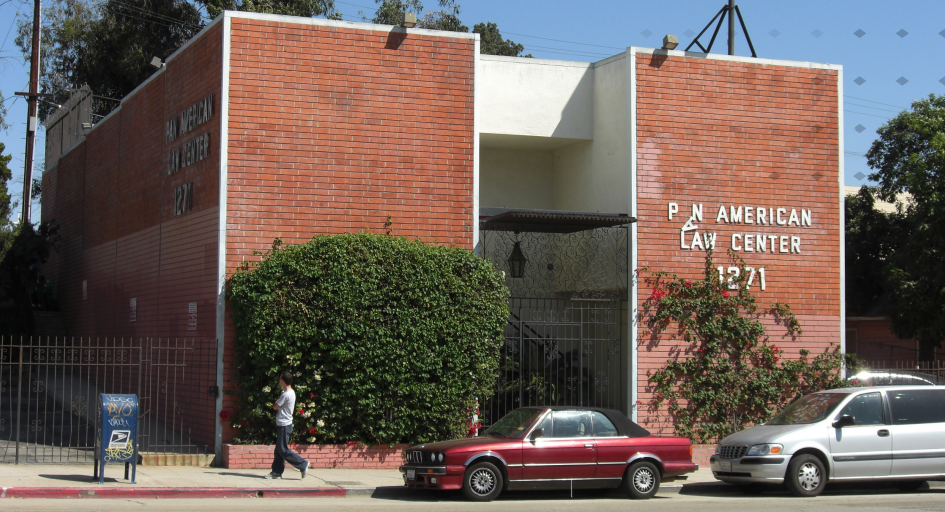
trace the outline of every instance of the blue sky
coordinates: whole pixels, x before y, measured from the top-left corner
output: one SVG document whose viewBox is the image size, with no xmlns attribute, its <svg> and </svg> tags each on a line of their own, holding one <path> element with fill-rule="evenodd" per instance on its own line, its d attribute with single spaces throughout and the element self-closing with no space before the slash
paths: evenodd
<svg viewBox="0 0 945 512">
<path fill-rule="evenodd" d="M 933 93 L 945 95 L 945 0 L 863 0 L 851 1 L 829 0 L 737 0 L 759 57 L 840 64 L 844 67 L 844 97 L 845 181 L 848 186 L 868 183 L 860 177 L 870 172 L 863 157 L 881 124 L 916 100 Z M 693 40 L 686 32 L 699 33 L 726 0 L 681 0 L 673 1 L 587 0 L 583 2 L 552 0 L 458 0 L 462 8 L 461 19 L 470 27 L 481 21 L 496 22 L 505 37 L 525 45 L 526 51 L 538 58 L 595 61 L 620 52 L 628 46 L 659 47 L 664 34 L 676 34 L 683 48 Z M 29 74 L 14 43 L 15 27 L 11 28 L 17 10 L 29 13 L 33 2 L 0 0 L 0 37 L 7 35 L 0 48 L 0 63 L 0 85 L 8 110 L 7 121 L 11 126 L 0 138 L 13 156 L 11 191 L 19 195 L 22 185 L 26 108 L 23 99 L 7 99 L 14 91 L 25 90 Z M 336 5 L 347 20 L 360 21 L 359 12 L 373 13 L 375 3 L 371 0 L 336 0 Z M 723 53 L 727 50 L 724 26 L 713 50 Z M 751 55 L 739 30 L 735 53 Z M 36 148 L 42 162 L 42 128 Z M 435 8 L 436 0 L 425 0 L 427 9 Z"/>
</svg>

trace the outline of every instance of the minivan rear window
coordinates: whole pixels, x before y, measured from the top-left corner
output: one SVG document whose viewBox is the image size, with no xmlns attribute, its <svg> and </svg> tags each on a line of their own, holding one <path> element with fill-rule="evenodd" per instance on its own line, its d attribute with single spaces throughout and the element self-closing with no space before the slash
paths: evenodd
<svg viewBox="0 0 945 512">
<path fill-rule="evenodd" d="M 945 423 L 945 389 L 924 389 L 922 390 L 905 390 L 889 391 L 888 396 L 893 418 L 893 424 L 912 424 Z"/>
</svg>

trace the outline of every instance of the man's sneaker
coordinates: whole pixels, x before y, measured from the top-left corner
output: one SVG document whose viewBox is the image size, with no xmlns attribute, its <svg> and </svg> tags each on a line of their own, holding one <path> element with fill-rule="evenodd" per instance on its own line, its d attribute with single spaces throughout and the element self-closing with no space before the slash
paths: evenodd
<svg viewBox="0 0 945 512">
<path fill-rule="evenodd" d="M 311 462 L 305 461 L 305 465 L 301 470 L 301 479 L 303 479 L 307 476 L 307 472 L 309 468 Z"/>
<path fill-rule="evenodd" d="M 274 473 L 275 472 L 271 472 L 264 477 L 266 479 L 282 479 L 282 475 Z"/>
</svg>

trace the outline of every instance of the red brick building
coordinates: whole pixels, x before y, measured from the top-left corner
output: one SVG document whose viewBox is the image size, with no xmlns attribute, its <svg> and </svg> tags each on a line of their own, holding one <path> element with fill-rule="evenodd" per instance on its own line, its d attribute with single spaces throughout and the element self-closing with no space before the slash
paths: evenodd
<svg viewBox="0 0 945 512">
<path fill-rule="evenodd" d="M 235 386 L 232 325 L 223 296 L 225 281 L 239 263 L 268 248 L 277 237 L 288 243 L 304 242 L 316 234 L 382 229 L 390 215 L 395 234 L 474 248 L 508 272 L 508 247 L 521 246 L 527 259 L 523 277 L 507 276 L 510 286 L 532 320 L 512 319 L 506 337 L 541 344 L 553 357 L 533 367 L 540 373 L 572 356 L 592 358 L 567 368 L 575 377 L 574 401 L 614 406 L 629 412 L 650 429 L 665 430 L 658 418 L 633 404 L 649 399 L 647 372 L 664 363 L 679 343 L 647 344 L 635 322 L 636 307 L 650 294 L 633 279 L 633 269 L 646 266 L 694 277 L 700 272 L 710 238 L 719 252 L 734 246 L 755 270 L 760 302 L 787 301 L 798 315 L 805 334 L 782 345 L 791 352 L 843 347 L 842 248 L 842 80 L 840 67 L 635 48 L 595 64 L 481 56 L 477 35 L 291 17 L 226 12 L 166 60 L 166 64 L 83 137 L 46 156 L 42 216 L 61 225 L 62 248 L 47 267 L 69 331 L 77 335 L 201 337 L 218 341 L 217 383 L 225 390 Z M 234 434 L 218 413 L 236 406 L 224 391 L 214 413 L 198 420 L 217 448 Z M 608 307 L 593 306 L 606 296 Z"/>
</svg>

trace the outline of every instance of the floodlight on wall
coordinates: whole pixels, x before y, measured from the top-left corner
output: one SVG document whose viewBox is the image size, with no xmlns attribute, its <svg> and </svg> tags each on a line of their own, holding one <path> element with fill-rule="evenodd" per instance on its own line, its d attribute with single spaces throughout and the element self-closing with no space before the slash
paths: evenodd
<svg viewBox="0 0 945 512">
<path fill-rule="evenodd" d="M 677 36 L 671 34 L 667 34 L 663 39 L 663 44 L 662 49 L 671 50 L 675 49 L 678 45 L 678 40 Z"/>
<path fill-rule="evenodd" d="M 522 278 L 524 275 L 524 271 L 527 260 L 520 247 L 520 241 L 515 241 L 513 248 L 507 262 L 509 266 L 510 274 L 512 278 Z"/>
<path fill-rule="evenodd" d="M 81 126 L 84 129 L 89 130 L 91 129 L 93 125 L 90 123 L 82 123 Z"/>
<path fill-rule="evenodd" d="M 402 21 L 401 26 L 405 28 L 414 28 L 417 24 L 417 18 L 415 13 L 405 12 Z"/>
<path fill-rule="evenodd" d="M 154 56 L 150 62 L 150 65 L 155 68 L 158 69 L 162 68 L 164 66 L 164 62 L 159 58 L 155 56 Z"/>
</svg>

